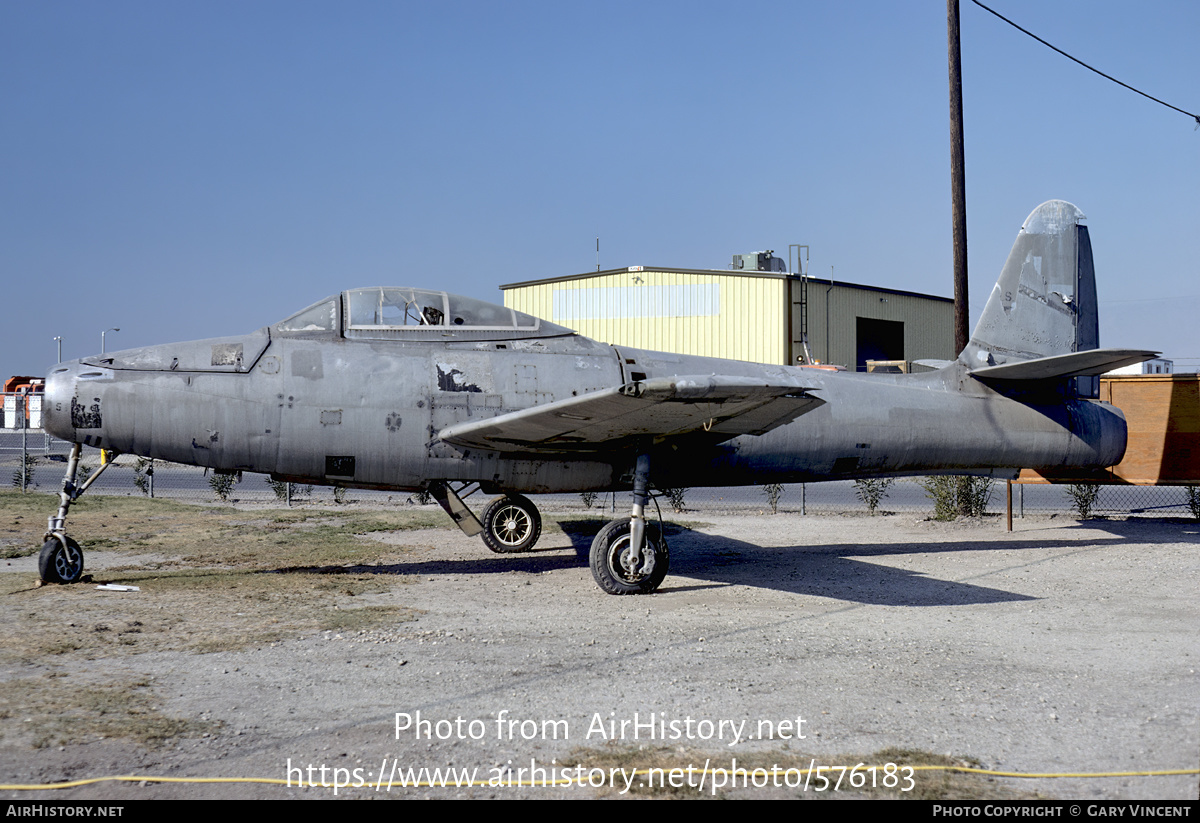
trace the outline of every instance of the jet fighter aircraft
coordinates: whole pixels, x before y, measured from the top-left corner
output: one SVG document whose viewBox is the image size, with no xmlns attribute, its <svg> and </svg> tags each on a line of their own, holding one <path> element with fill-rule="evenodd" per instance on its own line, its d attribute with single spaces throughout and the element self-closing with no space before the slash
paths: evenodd
<svg viewBox="0 0 1200 823">
<path fill-rule="evenodd" d="M 1100 372 L 1155 356 L 1151 351 L 1099 349 L 1094 276 L 1088 231 L 1076 206 L 1051 200 L 1028 216 L 968 345 L 955 360 L 923 374 L 868 375 L 647 351 L 599 343 L 553 323 L 487 302 L 421 288 L 355 288 L 321 300 L 286 319 L 250 334 L 101 354 L 54 367 L 45 382 L 45 427 L 73 444 L 58 510 L 50 519 L 39 566 L 45 581 L 74 582 L 83 574 L 83 551 L 64 531 L 69 506 L 90 484 L 75 485 L 81 445 L 230 472 L 260 472 L 282 481 L 375 489 L 430 491 L 466 534 L 480 534 L 493 552 L 528 551 L 541 534 L 540 514 L 524 494 L 633 489 L 632 511 L 604 526 L 591 545 L 590 566 L 598 586 L 612 594 L 653 593 L 668 573 L 669 554 L 661 529 L 645 517 L 652 488 L 743 485 L 944 473 L 1013 477 L 1020 468 L 1098 470 L 1120 461 L 1126 446 L 1126 425 L 1120 410 L 1095 400 Z M 463 498 L 477 488 L 498 496 L 477 519 Z"/>
</svg>

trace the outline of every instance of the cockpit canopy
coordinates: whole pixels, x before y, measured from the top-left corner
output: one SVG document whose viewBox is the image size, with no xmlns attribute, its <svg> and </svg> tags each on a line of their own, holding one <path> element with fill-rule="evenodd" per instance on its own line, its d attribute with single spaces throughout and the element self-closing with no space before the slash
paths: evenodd
<svg viewBox="0 0 1200 823">
<path fill-rule="evenodd" d="M 327 298 L 276 324 L 272 329 L 283 334 L 333 332 L 349 338 L 374 339 L 440 340 L 455 337 L 473 339 L 546 337 L 570 334 L 571 330 L 497 304 L 439 291 L 410 288 L 371 287 L 348 290 L 340 295 Z"/>
</svg>

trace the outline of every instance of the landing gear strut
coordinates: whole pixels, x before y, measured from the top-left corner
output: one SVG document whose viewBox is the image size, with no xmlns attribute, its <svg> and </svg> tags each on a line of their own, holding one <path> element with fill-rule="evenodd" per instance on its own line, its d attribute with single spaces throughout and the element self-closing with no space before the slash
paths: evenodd
<svg viewBox="0 0 1200 823">
<path fill-rule="evenodd" d="M 645 522 L 645 506 L 649 498 L 649 455 L 638 455 L 634 478 L 634 501 L 630 518 L 611 521 L 595 536 L 590 551 L 590 567 L 597 584 L 607 593 L 616 595 L 652 593 L 660 586 L 668 571 L 669 557 L 667 545 L 659 529 Z"/>
<path fill-rule="evenodd" d="M 60 496 L 60 503 L 56 514 L 48 518 L 48 524 L 39 558 L 39 574 L 44 583 L 75 583 L 83 578 L 84 554 L 79 544 L 65 534 L 65 524 L 70 505 L 89 488 L 113 461 L 107 461 L 80 486 L 75 485 L 82 448 L 81 444 L 74 444 L 68 459 L 68 465 Z"/>
</svg>

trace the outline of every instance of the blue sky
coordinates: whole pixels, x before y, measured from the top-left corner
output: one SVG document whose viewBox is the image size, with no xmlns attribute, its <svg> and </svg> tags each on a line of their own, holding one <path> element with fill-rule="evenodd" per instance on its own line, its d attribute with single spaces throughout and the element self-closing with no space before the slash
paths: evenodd
<svg viewBox="0 0 1200 823">
<path fill-rule="evenodd" d="M 108 350 L 251 331 L 343 288 L 382 284 L 430 286 L 499 302 L 499 284 L 594 270 L 598 234 L 603 268 L 631 265 L 725 268 L 733 254 L 806 242 L 815 275 L 949 296 L 951 267 L 945 4 L 941 2 L 346 2 L 5 2 L 0 4 L 0 205 L 0 252 L 7 311 L 0 335 L 0 373 L 42 374 L 55 358 L 54 336 L 62 335 L 64 360 L 96 353 L 108 327 Z M 1200 136 L 1192 121 L 1076 66 L 964 0 L 962 30 L 972 316 L 977 318 L 1024 216 L 1046 199 L 1070 199 L 1088 215 L 1095 252 L 1103 345 L 1154 348 L 1193 366 L 1199 364 Z M 989 5 L 1096 67 L 1188 111 L 1200 111 L 1200 3 L 995 0 Z"/>
</svg>

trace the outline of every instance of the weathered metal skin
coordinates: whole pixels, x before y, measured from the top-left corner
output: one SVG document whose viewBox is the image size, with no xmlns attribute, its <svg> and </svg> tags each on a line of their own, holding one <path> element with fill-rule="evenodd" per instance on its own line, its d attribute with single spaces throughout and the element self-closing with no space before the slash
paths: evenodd
<svg viewBox="0 0 1200 823">
<path fill-rule="evenodd" d="M 737 438 L 709 449 L 675 449 L 670 459 L 656 461 L 656 482 L 663 486 L 736 485 L 775 482 L 806 482 L 863 477 L 943 473 L 977 474 L 1012 478 L 1021 467 L 1071 467 L 1087 471 L 1119 463 L 1126 446 L 1126 424 L 1118 408 L 1088 400 L 1029 403 L 1011 399 L 970 378 L 967 368 L 957 363 L 944 370 L 923 375 L 863 375 L 848 373 L 810 372 L 803 376 L 813 394 L 827 402 L 787 425 L 760 436 Z M 652 353 L 643 353 L 644 361 L 652 362 Z"/>
<path fill-rule="evenodd" d="M 1010 475 L 1019 468 L 1101 468 L 1119 462 L 1125 447 L 1125 422 L 1118 409 L 1089 400 L 1022 402 L 973 379 L 963 363 L 923 375 L 859 375 L 608 347 L 574 334 L 549 338 L 517 348 L 513 342 L 414 342 L 345 340 L 333 334 L 299 339 L 265 329 L 245 338 L 196 341 L 63 364 L 47 377 L 46 428 L 60 438 L 127 453 L 224 470 L 262 472 L 302 482 L 414 490 L 436 480 L 477 481 L 498 489 L 534 493 L 624 487 L 636 456 L 631 452 L 586 457 L 492 452 L 459 448 L 436 440 L 435 433 L 454 423 L 531 407 L 629 382 L 634 371 L 643 379 L 689 374 L 717 374 L 800 381 L 825 404 L 774 431 L 713 444 L 700 435 L 652 446 L 657 484 L 689 486 L 811 481 L 865 476 L 952 472 Z M 241 370 L 213 370 L 211 353 L 218 344 L 253 351 L 262 337 L 269 341 Z"/>
<path fill-rule="evenodd" d="M 505 489 L 535 492 L 576 488 L 606 488 L 614 483 L 612 464 L 589 460 L 501 459 L 494 453 L 463 451 L 433 440 L 437 430 L 451 423 L 543 403 L 619 382 L 619 369 L 612 349 L 573 334 L 536 341 L 476 342 L 412 342 L 345 340 L 334 335 L 290 337 L 264 329 L 248 337 L 271 336 L 259 356 L 236 373 L 162 368 L 162 364 L 206 362 L 214 340 L 162 346 L 159 353 L 144 349 L 62 364 L 47 377 L 47 430 L 63 439 L 127 453 L 224 470 L 261 472 L 308 483 L 334 483 L 365 488 L 420 489 L 433 480 L 470 480 Z"/>
<path fill-rule="evenodd" d="M 260 472 L 299 482 L 414 491 L 444 481 L 478 482 L 489 490 L 535 493 L 629 488 L 638 454 L 648 455 L 658 487 L 750 484 L 930 473 L 1013 475 L 1021 468 L 1092 470 L 1118 463 L 1125 449 L 1126 427 L 1119 409 L 1075 396 L 1099 361 L 1132 362 L 1154 353 L 1097 350 L 1094 277 L 1083 215 L 1072 205 L 1052 200 L 1030 215 L 967 349 L 956 362 L 924 375 L 866 375 L 688 356 L 608 346 L 503 307 L 437 292 L 409 289 L 358 289 L 330 297 L 273 326 L 246 335 L 124 351 L 61 364 L 46 377 L 45 426 L 63 440 L 225 471 Z M 624 396 L 640 397 L 639 387 L 679 376 L 673 397 L 649 400 L 623 431 Z M 594 414 L 602 414 L 606 441 L 565 429 L 545 435 L 556 423 L 578 419 L 581 431 Z M 707 424 L 680 428 L 680 408 L 714 408 Z M 672 428 L 655 429 L 647 408 L 673 402 Z M 462 425 L 504 416 L 512 429 L 482 434 Z M 535 421 L 515 412 L 550 408 Z M 720 416 L 736 400 L 746 411 Z"/>
<path fill-rule="evenodd" d="M 784 374 L 803 380 L 825 404 L 787 425 L 760 436 L 744 436 L 714 445 L 700 437 L 659 445 L 655 477 L 661 485 L 728 485 L 951 471 L 1009 476 L 1018 468 L 1103 468 L 1119 461 L 1125 448 L 1125 423 L 1119 409 L 1087 400 L 1034 404 L 1011 399 L 973 379 L 962 364 L 924 375 L 862 375 L 680 356 L 603 346 L 573 335 L 547 341 L 537 353 L 429 343 L 271 340 L 254 365 L 239 373 L 121 369 L 122 353 L 113 354 L 113 366 L 98 367 L 82 361 L 56 368 L 46 381 L 47 430 L 60 438 L 127 453 L 224 470 L 263 472 L 304 482 L 415 490 L 434 480 L 478 481 L 503 490 L 530 492 L 574 491 L 622 486 L 636 455 L 615 453 L 603 460 L 532 454 L 526 457 L 460 449 L 434 439 L 435 432 L 453 423 L 520 409 L 624 382 L 622 360 L 633 359 L 647 378 L 685 374 L 728 374 L 772 379 Z M 210 341 L 171 346 L 172 358 L 210 347 Z M 71 410 L 92 409 L 90 417 Z"/>
</svg>

